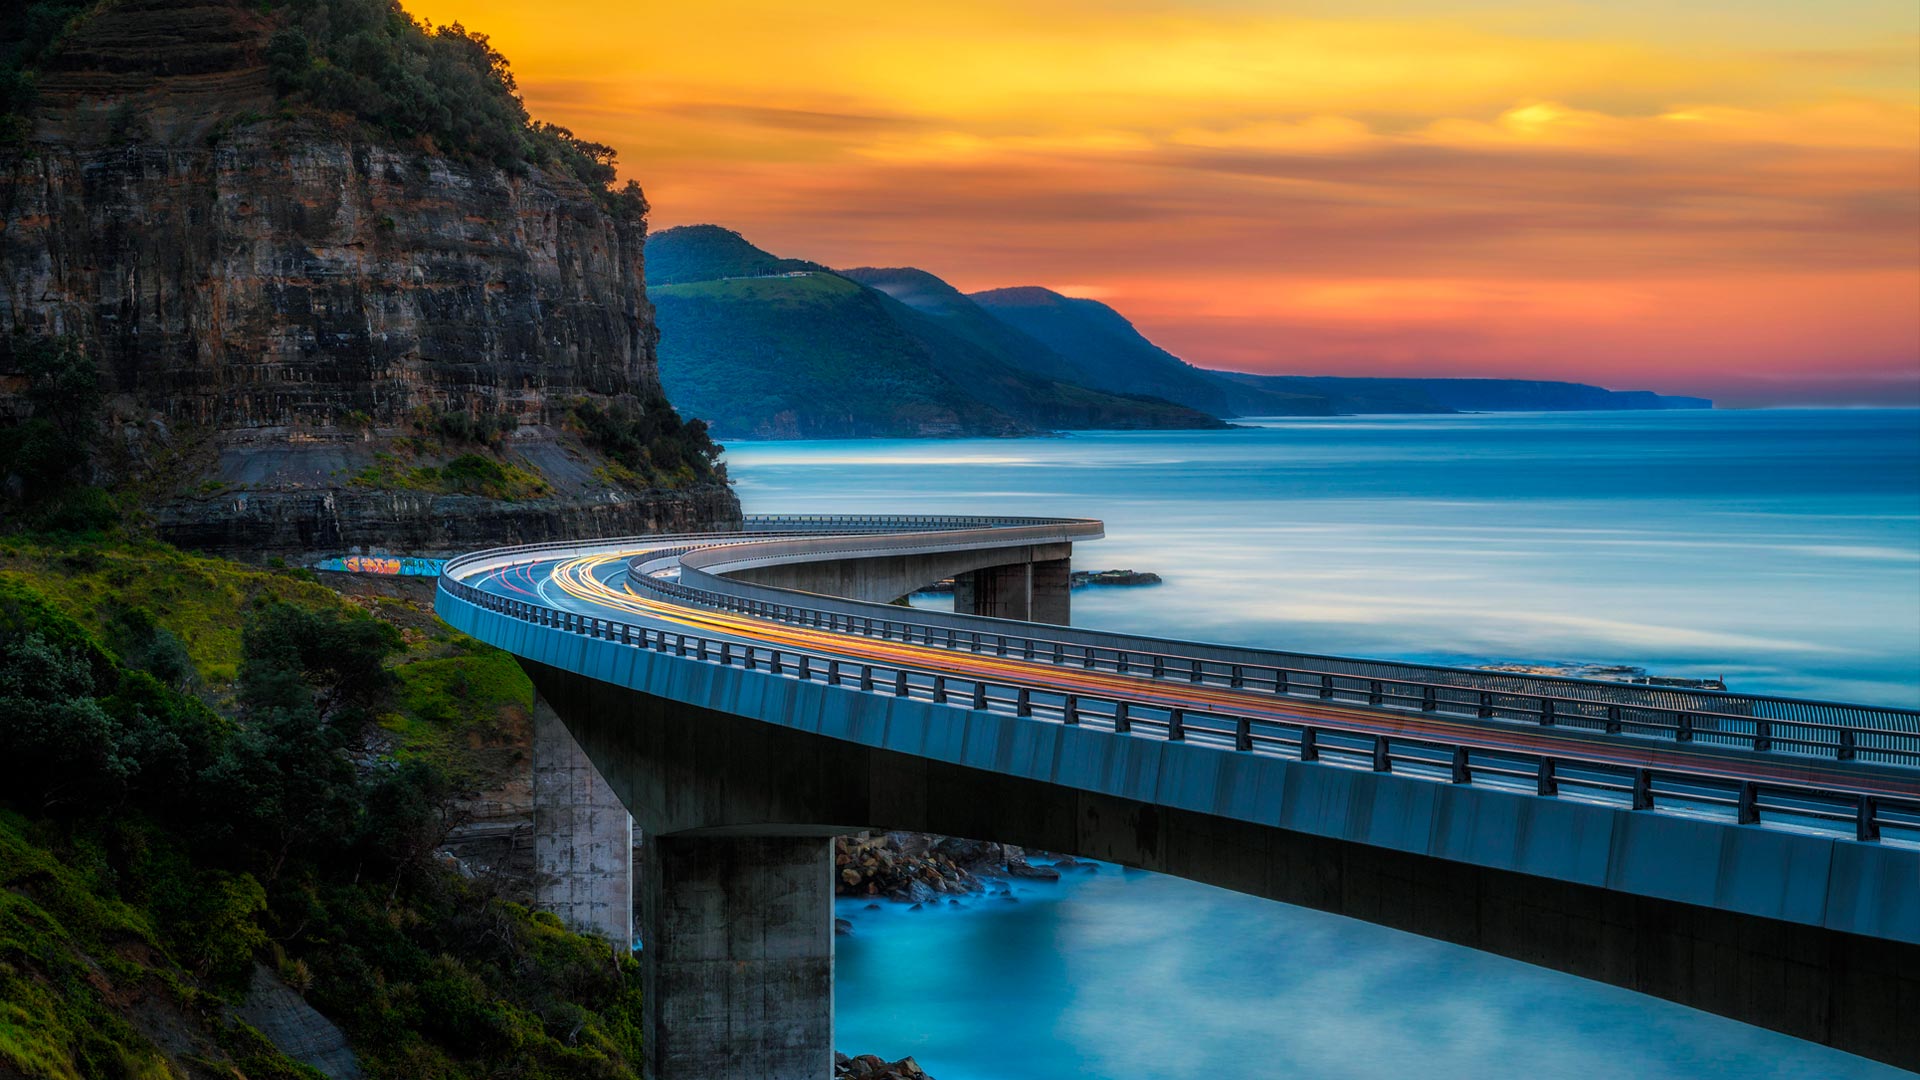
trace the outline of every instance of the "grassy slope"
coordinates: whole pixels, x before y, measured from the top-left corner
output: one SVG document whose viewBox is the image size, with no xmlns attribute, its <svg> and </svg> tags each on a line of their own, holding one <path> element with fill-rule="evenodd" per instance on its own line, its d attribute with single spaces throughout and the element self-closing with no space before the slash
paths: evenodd
<svg viewBox="0 0 1920 1080">
<path fill-rule="evenodd" d="M 138 820 L 103 818 L 107 834 L 24 818 L 0 797 L 0 1075 L 67 1080 L 225 1077 L 310 1079 L 318 1075 L 280 1055 L 247 1026 L 225 1018 L 222 992 L 200 985 L 176 958 L 160 917 L 142 906 L 155 886 L 137 881 L 106 852 L 132 844 L 181 880 L 204 881 L 165 834 Z M 323 923 L 261 957 L 283 969 L 350 957 L 353 966 L 377 961 L 368 990 L 357 991 L 322 976 L 311 998 L 348 1031 L 370 1077 L 634 1076 L 636 992 L 596 1013 L 540 984 L 569 985 L 585 970 L 610 978 L 603 945 L 563 930 L 553 918 L 477 894 L 444 869 L 424 899 L 381 907 L 370 900 L 387 886 L 325 881 L 314 884 L 330 906 Z M 132 539 L 42 540 L 0 537 L 0 582 L 28 587 L 111 649 L 116 628 L 127 609 L 141 609 L 184 642 L 202 681 L 201 696 L 223 710 L 231 703 L 245 610 L 274 599 L 318 610 L 356 608 L 399 627 L 406 647 L 393 666 L 397 682 L 380 722 L 391 758 L 429 757 L 462 784 L 490 780 L 530 712 L 533 687 L 511 657 L 444 627 L 416 599 L 374 595 L 341 596 L 304 571 L 255 568 Z M 459 922 L 484 918 L 493 946 L 515 955 L 512 982 L 498 982 L 499 959 L 461 954 L 462 941 L 478 941 Z M 435 1013 L 457 1006 L 481 1018 L 492 1042 L 470 1052 Z"/>
<path fill-rule="evenodd" d="M 662 335 L 659 366 L 668 393 L 683 413 L 705 418 L 723 435 L 822 437 L 1014 433 L 1026 426 L 976 400 L 940 374 L 927 348 L 905 331 L 883 306 L 883 297 L 833 274 L 816 273 L 800 278 L 741 279 L 662 286 L 649 289 Z"/>
</svg>

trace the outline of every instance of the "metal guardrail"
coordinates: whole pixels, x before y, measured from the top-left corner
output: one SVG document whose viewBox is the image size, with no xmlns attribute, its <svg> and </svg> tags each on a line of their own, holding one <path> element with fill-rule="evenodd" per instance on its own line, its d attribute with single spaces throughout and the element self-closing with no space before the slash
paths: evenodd
<svg viewBox="0 0 1920 1080">
<path fill-rule="evenodd" d="M 1244 661 L 1209 659 L 1182 650 L 1188 643 L 1143 639 L 1143 646 L 1102 646 L 1066 640 L 1038 629 L 986 633 L 946 628 L 939 637 L 930 631 L 938 617 L 924 612 L 914 618 L 927 629 L 917 645 L 979 648 L 983 637 L 1025 659 L 1073 661 L 1090 670 L 1291 695 L 1312 692 L 1333 703 L 1512 721 L 1776 753 L 1909 766 L 1920 765 L 1920 711 L 1761 695 L 1655 687 L 1567 677 L 1525 675 L 1301 653 L 1218 649 L 1245 654 Z M 686 541 L 672 553 L 713 552 L 699 562 L 724 568 L 767 558 L 804 554 L 807 547 L 787 539 L 795 532 L 819 535 L 927 534 L 915 543 L 829 553 L 840 558 L 952 547 L 961 531 L 997 530 L 1006 543 L 1020 542 L 1017 534 L 1100 527 L 1087 519 L 970 516 L 810 515 L 748 517 L 749 532 L 671 538 Z M 857 634 L 874 620 L 803 602 L 777 603 L 743 598 L 635 574 L 635 582 L 703 607 L 833 629 L 844 624 Z M 887 611 L 889 606 L 842 600 L 834 607 Z M 482 554 L 538 550 L 543 544 Z"/>
<path fill-rule="evenodd" d="M 1920 836 L 1920 800 L 1835 792 L 1812 784 L 1719 778 L 1678 771 L 1612 764 L 1561 755 L 1487 749 L 1437 740 L 1352 732 L 1317 725 L 1144 703 L 1122 696 L 1061 692 L 996 679 L 959 677 L 911 665 L 850 662 L 812 651 L 758 647 L 723 638 L 653 628 L 574 613 L 478 590 L 450 574 L 441 577 L 438 588 L 456 601 L 535 625 L 706 664 L 821 684 L 851 692 L 883 694 L 961 709 L 993 711 L 1129 736 L 1211 745 L 1225 751 L 1266 754 L 1457 784 L 1484 784 L 1546 797 L 1573 797 L 1614 803 L 1625 809 L 1731 807 L 1737 824 L 1758 824 L 1773 816 L 1850 824 L 1855 840 L 1878 841 L 1887 827 Z M 911 622 L 883 622 L 859 628 L 887 640 L 914 641 Z M 768 609 L 757 615 L 782 617 Z"/>
</svg>

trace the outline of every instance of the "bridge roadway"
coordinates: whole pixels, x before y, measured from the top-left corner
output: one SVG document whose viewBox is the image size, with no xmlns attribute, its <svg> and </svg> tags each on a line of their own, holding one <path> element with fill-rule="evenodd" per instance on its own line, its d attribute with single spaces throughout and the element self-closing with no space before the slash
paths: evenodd
<svg viewBox="0 0 1920 1080">
<path fill-rule="evenodd" d="M 1043 556 L 1102 533 L 1097 521 L 1004 518 L 748 518 L 746 533 L 654 537 L 484 551 L 448 564 L 438 607 L 452 625 L 512 651 L 649 838 L 643 902 L 654 1075 L 817 1076 L 830 1039 L 831 873 L 822 836 L 867 827 L 926 829 L 1101 857 L 1368 919 L 1617 983 L 1912 1068 L 1920 1066 L 1920 712 L 1481 672 L 1190 643 L 907 608 L 779 588 L 786 567 L 802 582 L 856 580 L 844 567 L 880 567 L 878 589 L 923 573 Z M 739 903 L 778 908 L 807 893 L 815 899 L 778 926 L 755 922 L 756 943 L 716 942 L 711 924 L 758 918 Z M 692 918 L 685 894 L 733 903 Z"/>
</svg>

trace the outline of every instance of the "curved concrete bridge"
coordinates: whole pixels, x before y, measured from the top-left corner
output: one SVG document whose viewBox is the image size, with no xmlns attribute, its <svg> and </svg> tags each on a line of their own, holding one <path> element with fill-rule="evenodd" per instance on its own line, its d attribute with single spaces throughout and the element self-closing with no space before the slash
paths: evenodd
<svg viewBox="0 0 1920 1080">
<path fill-rule="evenodd" d="M 449 624 L 516 654 L 539 689 L 536 789 L 561 792 L 537 827 L 557 888 L 546 897 L 568 920 L 629 941 L 628 813 L 645 834 L 641 895 L 649 1059 L 654 1077 L 827 1077 L 831 1062 L 832 835 L 869 828 L 945 833 L 1109 860 L 1376 922 L 1639 990 L 1896 1064 L 1920 1067 L 1920 712 L 1461 670 L 1153 639 L 1065 627 L 1070 545 L 1102 535 L 1098 521 L 1015 518 L 749 517 L 746 532 L 503 548 L 448 563 L 437 606 Z M 956 577 L 956 614 L 909 609 L 885 602 L 944 577 Z"/>
</svg>

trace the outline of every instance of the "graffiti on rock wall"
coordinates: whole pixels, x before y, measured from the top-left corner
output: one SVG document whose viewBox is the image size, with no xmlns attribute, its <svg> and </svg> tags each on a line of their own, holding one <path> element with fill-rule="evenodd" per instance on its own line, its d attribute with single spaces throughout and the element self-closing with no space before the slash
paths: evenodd
<svg viewBox="0 0 1920 1080">
<path fill-rule="evenodd" d="M 379 555 L 353 555 L 326 559 L 314 565 L 316 570 L 395 576 L 423 576 L 438 577 L 445 562 L 441 559 Z"/>
</svg>

